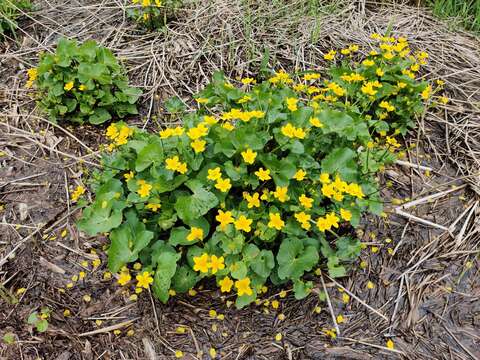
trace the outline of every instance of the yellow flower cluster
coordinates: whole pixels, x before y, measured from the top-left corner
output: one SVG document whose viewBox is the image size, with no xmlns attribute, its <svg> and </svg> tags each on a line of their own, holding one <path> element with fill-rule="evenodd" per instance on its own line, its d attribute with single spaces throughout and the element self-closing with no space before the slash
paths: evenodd
<svg viewBox="0 0 480 360">
<path fill-rule="evenodd" d="M 259 119 L 264 117 L 265 113 L 262 111 L 256 110 L 248 111 L 244 111 L 240 109 L 235 109 L 235 108 L 231 110 L 222 114 L 221 118 L 223 119 L 221 120 L 240 120 L 244 122 L 248 122 L 252 119 L 255 118 Z"/>
<path fill-rule="evenodd" d="M 188 170 L 186 162 L 181 162 L 178 156 L 173 156 L 173 157 L 165 159 L 165 161 L 166 169 L 172 171 L 176 171 L 182 174 L 185 174 Z"/>
<path fill-rule="evenodd" d="M 224 260 L 223 256 L 218 257 L 215 255 L 210 255 L 204 252 L 201 256 L 197 256 L 193 257 L 194 265 L 193 270 L 203 273 L 208 273 L 210 270 L 212 274 L 216 274 L 218 270 L 223 270 L 225 267 Z"/>
<path fill-rule="evenodd" d="M 332 227 L 338 228 L 338 222 L 340 219 L 335 213 L 331 212 L 324 217 L 319 217 L 316 222 L 317 227 L 320 231 L 324 232 L 327 230 L 331 230 Z"/>
<path fill-rule="evenodd" d="M 280 128 L 283 135 L 287 137 L 292 138 L 304 139 L 306 135 L 306 133 L 302 128 L 293 126 L 290 122 Z"/>
<path fill-rule="evenodd" d="M 289 84 L 293 83 L 293 81 L 290 77 L 290 75 L 283 70 L 281 70 L 277 72 L 276 71 L 275 76 L 274 76 L 269 79 L 269 82 L 273 84 L 283 83 L 285 84 Z"/>
<path fill-rule="evenodd" d="M 106 128 L 106 137 L 110 139 L 113 142 L 108 146 L 108 150 L 111 151 L 117 146 L 126 145 L 129 137 L 133 135 L 134 130 L 125 125 L 120 125 L 113 123 Z"/>
<path fill-rule="evenodd" d="M 72 194 L 71 197 L 71 201 L 73 202 L 77 202 L 80 197 L 85 193 L 85 189 L 84 187 L 79 185 L 79 187 L 78 185 Z"/>
<path fill-rule="evenodd" d="M 367 95 L 374 96 L 378 91 L 377 89 L 382 87 L 382 85 L 379 81 L 375 80 L 376 81 L 372 81 L 364 82 L 364 83 L 361 88 L 362 93 L 366 94 Z"/>
<path fill-rule="evenodd" d="M 344 194 L 346 194 L 362 199 L 364 196 L 362 189 L 357 183 L 348 183 L 340 179 L 341 178 L 337 175 L 334 181 L 330 181 L 329 174 L 324 173 L 320 175 L 320 180 L 323 185 L 321 189 L 323 195 L 331 199 L 338 201 L 342 201 L 344 198 Z"/>
<path fill-rule="evenodd" d="M 28 79 L 25 86 L 26 88 L 30 88 L 34 85 L 33 84 L 38 77 L 38 72 L 37 68 L 32 68 L 27 70 L 28 78 Z"/>
<path fill-rule="evenodd" d="M 177 127 L 171 128 L 167 128 L 159 132 L 160 138 L 162 139 L 166 139 L 175 136 L 181 136 L 184 132 L 184 128 L 179 126 Z"/>
</svg>

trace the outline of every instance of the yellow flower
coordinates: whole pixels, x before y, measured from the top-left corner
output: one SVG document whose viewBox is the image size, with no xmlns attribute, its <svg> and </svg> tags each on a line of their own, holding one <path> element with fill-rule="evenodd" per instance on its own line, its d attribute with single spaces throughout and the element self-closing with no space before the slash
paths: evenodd
<svg viewBox="0 0 480 360">
<path fill-rule="evenodd" d="M 184 355 L 183 351 L 179 350 L 175 350 L 174 354 L 176 358 L 182 358 Z"/>
<path fill-rule="evenodd" d="M 174 171 L 177 170 L 181 162 L 179 161 L 179 157 L 177 156 L 175 156 L 171 158 L 167 158 L 165 161 L 167 171 L 168 170 Z"/>
<path fill-rule="evenodd" d="M 319 178 L 321 183 L 323 184 L 327 184 L 331 182 L 330 177 L 329 179 L 329 174 L 327 173 L 321 173 Z"/>
<path fill-rule="evenodd" d="M 228 276 L 225 277 L 219 281 L 220 289 L 221 292 L 230 292 L 232 287 L 234 283 Z"/>
<path fill-rule="evenodd" d="M 253 207 L 260 207 L 259 193 L 254 193 L 253 195 L 247 194 L 246 193 L 245 198 L 247 201 L 247 206 L 249 209 Z"/>
<path fill-rule="evenodd" d="M 149 272 L 147 271 L 146 271 L 141 274 L 139 274 L 136 276 L 137 284 L 136 286 L 140 288 L 143 288 L 148 289 L 151 283 L 153 283 L 153 279 Z"/>
<path fill-rule="evenodd" d="M 234 222 L 234 219 L 232 215 L 231 211 L 229 211 L 223 212 L 222 210 L 218 210 L 218 213 L 216 217 L 215 218 L 220 224 L 220 228 L 223 230 L 225 230 L 226 226 Z"/>
<path fill-rule="evenodd" d="M 309 73 L 305 74 L 303 78 L 305 81 L 316 80 L 320 78 L 320 74 L 318 73 Z"/>
<path fill-rule="evenodd" d="M 384 71 L 382 69 L 378 68 L 376 70 L 376 75 L 381 77 L 384 76 Z"/>
<path fill-rule="evenodd" d="M 240 280 L 235 281 L 235 287 L 237 290 L 237 292 L 238 296 L 247 295 L 249 296 L 253 294 L 253 292 L 250 286 L 250 280 L 248 277 Z"/>
<path fill-rule="evenodd" d="M 138 194 L 142 197 L 148 197 L 153 186 L 147 183 L 143 180 L 139 180 L 138 182 L 137 180 L 137 184 L 141 186 L 139 188 L 137 191 Z"/>
<path fill-rule="evenodd" d="M 248 78 L 248 77 L 246 78 L 242 78 L 241 80 L 242 84 L 247 85 L 251 84 L 255 84 L 256 82 L 257 81 L 253 78 Z"/>
<path fill-rule="evenodd" d="M 352 215 L 350 211 L 342 208 L 340 210 L 340 215 L 342 219 L 346 221 L 350 221 L 352 217 Z"/>
<path fill-rule="evenodd" d="M 324 126 L 319 119 L 315 117 L 311 117 L 309 120 L 310 124 L 315 127 L 320 128 Z"/>
<path fill-rule="evenodd" d="M 203 273 L 207 273 L 210 265 L 209 258 L 209 254 L 205 253 L 200 256 L 194 257 L 193 256 L 194 263 L 194 267 L 192 268 L 196 271 L 199 271 Z"/>
<path fill-rule="evenodd" d="M 386 343 L 386 347 L 391 350 L 394 349 L 394 343 L 390 338 Z"/>
<path fill-rule="evenodd" d="M 240 230 L 246 232 L 250 232 L 251 230 L 251 225 L 253 221 L 252 219 L 248 219 L 246 216 L 242 215 L 234 222 L 234 223 L 236 230 Z"/>
<path fill-rule="evenodd" d="M 264 170 L 263 168 L 259 168 L 259 170 L 254 173 L 261 181 L 266 181 L 271 179 L 270 172 L 270 170 L 268 169 Z"/>
<path fill-rule="evenodd" d="M 251 149 L 247 149 L 247 150 L 242 152 L 241 155 L 242 156 L 244 161 L 248 164 L 253 164 L 257 155 L 257 152 L 253 152 Z"/>
<path fill-rule="evenodd" d="M 308 230 L 311 228 L 310 219 L 311 221 L 311 216 L 302 211 L 303 212 L 297 213 L 294 214 L 294 215 L 296 219 L 301 225 L 302 228 L 306 230 Z"/>
<path fill-rule="evenodd" d="M 198 104 L 207 104 L 209 101 L 209 99 L 205 98 L 197 98 L 195 99 Z"/>
<path fill-rule="evenodd" d="M 430 97 L 431 87 L 430 85 L 428 86 L 422 91 L 421 95 L 422 99 L 426 100 Z"/>
<path fill-rule="evenodd" d="M 363 65 L 369 67 L 374 65 L 376 63 L 372 60 L 367 59 L 363 61 L 362 64 Z"/>
<path fill-rule="evenodd" d="M 235 128 L 230 122 L 224 122 L 221 126 L 223 127 L 221 128 L 227 129 L 225 130 L 231 131 Z"/>
<path fill-rule="evenodd" d="M 160 207 L 161 209 L 161 204 L 157 203 L 148 203 L 146 206 L 146 208 L 153 211 L 153 212 L 157 212 Z"/>
<path fill-rule="evenodd" d="M 286 125 L 281 128 L 281 131 L 284 136 L 291 138 L 295 137 L 295 132 L 296 128 L 290 123 L 287 123 Z"/>
<path fill-rule="evenodd" d="M 133 179 L 134 175 L 134 173 L 135 172 L 131 171 L 128 173 L 124 174 L 124 177 L 126 181 L 128 181 L 132 179 Z"/>
<path fill-rule="evenodd" d="M 74 87 L 74 82 L 72 81 L 69 82 L 64 85 L 64 90 L 69 91 Z"/>
<path fill-rule="evenodd" d="M 331 227 L 326 219 L 322 217 L 319 217 L 316 222 L 317 227 L 320 231 L 325 232 L 325 231 L 330 229 Z"/>
<path fill-rule="evenodd" d="M 336 54 L 336 51 L 335 50 L 331 50 L 326 54 L 324 55 L 324 59 L 329 61 L 334 59 Z"/>
<path fill-rule="evenodd" d="M 210 180 L 215 181 L 221 178 L 221 171 L 220 167 L 217 167 L 213 169 L 208 169 L 208 174 L 207 179 Z"/>
<path fill-rule="evenodd" d="M 285 225 L 284 221 L 281 219 L 280 214 L 281 213 L 269 213 L 269 221 L 267 225 L 270 228 L 275 228 L 275 229 L 280 231 Z"/>
<path fill-rule="evenodd" d="M 187 235 L 187 239 L 188 241 L 201 240 L 203 239 L 204 235 L 203 229 L 195 227 L 192 227 L 188 236 Z"/>
<path fill-rule="evenodd" d="M 160 0 L 155 0 L 155 3 L 157 7 L 161 7 L 162 3 L 162 1 Z"/>
<path fill-rule="evenodd" d="M 129 283 L 131 279 L 131 276 L 128 271 L 122 271 L 120 274 L 118 279 L 118 283 L 122 286 L 123 286 Z"/>
<path fill-rule="evenodd" d="M 298 109 L 297 105 L 298 99 L 294 98 L 286 98 L 287 107 L 291 112 L 296 111 Z"/>
<path fill-rule="evenodd" d="M 151 4 L 151 0 L 142 0 L 142 6 L 145 7 L 150 6 Z"/>
<path fill-rule="evenodd" d="M 231 179 L 220 179 L 222 178 L 218 179 L 215 185 L 215 189 L 216 188 L 222 192 L 228 192 L 229 190 L 232 186 L 230 180 Z"/>
<path fill-rule="evenodd" d="M 207 141 L 198 139 L 193 141 L 190 144 L 193 149 L 194 149 L 195 153 L 200 153 L 206 150 L 205 149 L 206 142 Z"/>
<path fill-rule="evenodd" d="M 71 198 L 72 202 L 76 202 L 85 192 L 85 188 L 84 187 L 79 185 L 74 191 L 71 196 Z"/>
<path fill-rule="evenodd" d="M 396 110 L 394 109 L 396 108 L 387 101 L 382 101 L 381 103 L 380 101 L 379 107 L 386 109 L 389 112 Z"/>
<path fill-rule="evenodd" d="M 187 167 L 186 163 L 183 163 L 180 161 L 178 156 L 175 156 L 171 158 L 167 158 L 165 161 L 167 171 L 168 170 L 174 171 L 178 171 L 179 173 L 183 174 L 187 172 Z"/>
<path fill-rule="evenodd" d="M 302 206 L 308 209 L 312 208 L 312 206 L 314 199 L 312 198 L 307 197 L 305 194 L 302 194 L 299 198 L 299 202 L 300 202 Z"/>
<path fill-rule="evenodd" d="M 219 257 L 215 256 L 217 255 L 213 255 L 210 257 L 210 261 L 208 265 L 212 272 L 212 274 L 216 274 L 217 271 L 225 268 L 224 262 L 224 258 L 223 256 Z"/>
<path fill-rule="evenodd" d="M 195 140 L 207 135 L 208 133 L 208 127 L 207 127 L 202 123 L 201 123 L 196 127 L 191 128 L 187 131 L 187 135 L 191 140 Z"/>
<path fill-rule="evenodd" d="M 79 85 L 79 90 L 82 91 L 86 90 L 86 86 L 84 84 L 80 84 L 82 85 Z"/>
<path fill-rule="evenodd" d="M 288 187 L 281 187 L 277 186 L 275 192 L 273 192 L 273 196 L 278 200 L 281 202 L 284 202 L 288 200 L 289 198 L 287 194 L 288 190 Z"/>
<path fill-rule="evenodd" d="M 293 179 L 297 179 L 295 180 L 300 181 L 304 180 L 307 174 L 303 169 L 298 169 L 300 170 L 297 170 L 293 177 Z"/>
<path fill-rule="evenodd" d="M 204 115 L 206 116 L 203 117 L 204 124 L 205 123 L 209 125 L 213 125 L 217 123 L 218 121 L 218 119 L 213 116 Z"/>
<path fill-rule="evenodd" d="M 331 228 L 333 225 L 333 227 L 338 228 L 338 221 L 340 220 L 333 212 L 328 214 L 327 214 L 325 218 Z"/>
</svg>

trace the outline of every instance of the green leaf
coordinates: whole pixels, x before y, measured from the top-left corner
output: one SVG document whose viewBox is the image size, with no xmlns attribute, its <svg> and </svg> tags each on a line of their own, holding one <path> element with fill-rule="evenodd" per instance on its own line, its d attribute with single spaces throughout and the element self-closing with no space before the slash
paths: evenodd
<svg viewBox="0 0 480 360">
<path fill-rule="evenodd" d="M 319 258 L 318 251 L 312 246 L 304 246 L 303 242 L 297 238 L 285 238 L 280 246 L 277 256 L 277 261 L 279 266 L 278 273 L 280 279 L 284 279 L 288 278 L 293 279 L 299 279 L 306 271 L 310 271 L 318 262 Z"/>
<path fill-rule="evenodd" d="M 191 241 L 187 240 L 187 237 L 190 231 L 184 227 L 174 227 L 170 232 L 170 236 L 168 242 L 169 244 L 173 246 L 182 245 L 189 245 L 198 242 L 198 239 Z"/>
<path fill-rule="evenodd" d="M 183 266 L 178 267 L 176 272 L 172 279 L 172 286 L 175 291 L 179 293 L 184 293 L 194 287 L 197 282 L 199 277 L 198 277 L 196 272 L 186 265 L 181 265 Z"/>
<path fill-rule="evenodd" d="M 83 216 L 78 222 L 77 225 L 80 230 L 85 232 L 92 236 L 98 233 L 107 232 L 114 228 L 118 227 L 122 223 L 123 215 L 123 208 L 119 208 L 113 209 L 110 203 L 105 207 L 103 207 L 102 201 L 96 201 L 94 204 L 84 209 Z"/>
<path fill-rule="evenodd" d="M 216 196 L 211 192 L 206 190 L 201 186 L 196 186 L 193 190 L 193 194 L 189 196 L 179 196 L 174 206 L 176 211 L 178 215 L 183 221 L 188 222 L 206 214 L 209 210 L 217 206 L 219 202 Z"/>
<path fill-rule="evenodd" d="M 313 287 L 313 285 L 312 281 L 309 281 L 305 282 L 300 279 L 298 279 L 294 281 L 293 285 L 293 289 L 296 300 L 300 300 L 306 297 L 310 294 Z"/>
<path fill-rule="evenodd" d="M 185 111 L 186 107 L 182 100 L 179 97 L 175 96 L 166 101 L 165 104 L 165 109 L 170 113 L 178 113 L 184 111 Z"/>
<path fill-rule="evenodd" d="M 235 261 L 230 267 L 231 274 L 234 279 L 242 279 L 246 277 L 248 272 L 248 269 L 245 263 L 241 261 Z"/>
<path fill-rule="evenodd" d="M 146 227 L 144 223 L 139 221 L 134 211 L 129 211 L 126 216 L 127 220 L 121 226 L 111 232 L 110 237 L 111 244 L 108 250 L 108 267 L 113 272 L 118 272 L 126 263 L 135 261 L 138 257 L 138 253 L 148 245 L 153 238 L 154 234 L 153 232 L 146 230 Z"/>
<path fill-rule="evenodd" d="M 48 328 L 48 321 L 45 319 L 41 319 L 35 324 L 37 331 L 41 333 L 45 332 Z"/>
<path fill-rule="evenodd" d="M 135 169 L 137 172 L 141 172 L 153 164 L 157 164 L 158 165 L 163 164 L 164 160 L 164 152 L 161 140 L 157 138 L 153 138 L 151 142 L 150 142 L 139 151 L 135 164 Z"/>
<path fill-rule="evenodd" d="M 89 122 L 92 124 L 97 125 L 105 122 L 111 119 L 111 115 L 110 114 L 106 109 L 102 108 L 96 108 L 93 113 L 89 118 Z"/>
<path fill-rule="evenodd" d="M 342 237 L 336 240 L 337 256 L 342 260 L 350 260 L 354 259 L 358 257 L 361 251 L 361 242 L 356 238 L 346 237 Z"/>
<path fill-rule="evenodd" d="M 180 259 L 181 255 L 176 253 L 168 252 L 161 252 L 155 260 L 158 265 L 156 269 L 155 274 L 153 285 L 153 291 L 155 295 L 158 299 L 164 303 L 166 303 L 169 297 L 169 292 L 171 285 L 171 281 L 176 272 L 177 265 L 177 261 Z"/>
<path fill-rule="evenodd" d="M 37 323 L 39 319 L 38 314 L 36 311 L 29 315 L 27 319 L 27 323 L 33 325 Z"/>
<path fill-rule="evenodd" d="M 6 332 L 8 333 L 5 333 L 2 339 L 5 344 L 10 345 L 14 343 L 15 341 L 15 334 L 11 332 Z"/>
<path fill-rule="evenodd" d="M 217 238 L 223 251 L 227 254 L 238 254 L 242 251 L 244 244 L 245 237 L 241 233 L 231 237 L 222 232 L 216 232 L 213 236 Z"/>
<path fill-rule="evenodd" d="M 356 153 L 349 148 L 343 147 L 345 148 L 337 148 L 333 150 L 323 159 L 321 164 L 323 173 L 324 172 L 332 174 L 338 172 L 343 180 L 349 182 L 353 182 L 357 180 L 357 174 Z"/>
<path fill-rule="evenodd" d="M 257 257 L 255 261 L 250 264 L 250 266 L 254 272 L 263 277 L 268 277 L 275 265 L 274 255 L 273 255 L 272 251 L 268 250 L 261 250 Z"/>
</svg>

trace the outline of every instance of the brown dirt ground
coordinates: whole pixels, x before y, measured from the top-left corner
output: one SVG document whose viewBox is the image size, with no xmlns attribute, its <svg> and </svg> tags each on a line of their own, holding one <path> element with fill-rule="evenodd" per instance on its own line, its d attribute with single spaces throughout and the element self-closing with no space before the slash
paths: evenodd
<svg viewBox="0 0 480 360">
<path fill-rule="evenodd" d="M 371 2 L 342 2 L 333 14 L 328 6 L 312 14 L 307 1 L 250 2 L 214 0 L 207 4 L 189 3 L 164 33 L 141 34 L 124 18 L 121 2 L 38 0 L 36 13 L 21 22 L 24 33 L 20 33 L 18 43 L 9 40 L 0 45 L 0 152 L 0 204 L 5 207 L 0 212 L 0 291 L 18 297 L 16 305 L 0 297 L 0 336 L 12 331 L 18 340 L 10 347 L 0 342 L 0 359 L 172 359 L 175 350 L 183 350 L 186 359 L 206 359 L 213 346 L 221 359 L 480 359 L 479 193 L 479 167 L 480 71 L 479 40 L 461 31 L 453 32 L 422 10 L 393 4 L 381 9 Z M 323 68 L 322 54 L 330 48 L 349 43 L 369 44 L 368 33 L 385 30 L 391 21 L 395 33 L 408 36 L 414 48 L 429 50 L 431 60 L 424 73 L 429 79 L 444 78 L 447 82 L 446 91 L 452 101 L 445 106 L 436 106 L 418 121 L 418 130 L 405 138 L 410 166 L 394 165 L 380 175 L 388 218 L 366 217 L 358 234 L 368 246 L 347 277 L 336 282 L 324 277 L 333 313 L 344 317 L 339 338 L 332 340 L 323 331 L 334 327 L 328 305 L 313 294 L 302 302 L 278 297 L 279 289 L 270 289 L 262 300 L 280 299 L 279 310 L 262 304 L 241 310 L 227 307 L 225 299 L 206 282 L 196 296 L 177 296 L 164 306 L 143 293 L 135 303 L 112 281 L 102 279 L 107 260 L 101 249 L 107 243 L 104 237 L 87 238 L 73 226 L 80 213 L 68 203 L 70 189 L 85 180 L 102 139 L 101 129 L 85 126 L 53 127 L 36 112 L 32 92 L 24 89 L 25 69 L 35 64 L 39 51 L 51 49 L 60 34 L 100 40 L 123 58 L 133 83 L 148 90 L 142 104 L 142 117 L 130 119 L 131 123 L 156 128 L 162 116 L 161 100 L 178 94 L 191 106 L 189 95 L 198 90 L 217 68 L 234 77 L 257 73 L 265 48 L 270 50 L 270 66 L 289 68 Z M 52 310 L 48 332 L 39 335 L 25 322 L 30 312 L 46 306 Z M 399 202 L 424 199 L 405 211 L 417 218 L 394 214 Z M 64 293 L 59 291 L 81 270 L 88 272 L 86 278 Z M 93 260 L 92 248 L 99 254 L 103 264 L 96 269 L 81 263 Z M 101 330 L 130 320 L 119 335 Z M 354 296 L 344 305 L 340 285 Z M 389 337 L 395 342 L 395 353 L 384 347 Z M 208 313 L 212 309 L 225 316 L 224 320 L 214 319 Z M 314 277 L 319 292 L 324 289 L 320 277 Z M 178 325 L 187 327 L 186 334 L 176 334 Z M 431 225 L 420 224 L 417 217 L 431 221 Z M 23 295 L 15 295 L 18 288 L 27 288 Z M 88 304 L 81 298 L 87 294 L 93 299 Z M 273 339 L 278 332 L 284 336 L 280 342 Z M 64 317 L 63 310 L 70 309 L 72 316 Z M 361 270 L 360 259 L 369 265 Z M 375 285 L 373 289 L 366 288 L 369 280 Z M 417 167 L 419 163 L 432 171 Z M 277 318 L 282 312 L 286 320 Z"/>
</svg>

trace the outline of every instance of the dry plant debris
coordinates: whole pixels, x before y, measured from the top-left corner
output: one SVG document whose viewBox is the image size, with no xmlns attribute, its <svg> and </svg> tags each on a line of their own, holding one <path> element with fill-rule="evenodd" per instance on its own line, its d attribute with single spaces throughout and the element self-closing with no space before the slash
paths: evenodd
<svg viewBox="0 0 480 360">
<path fill-rule="evenodd" d="M 480 357 L 479 203 L 480 185 L 480 40 L 467 33 L 450 30 L 422 9 L 396 4 L 381 7 L 372 2 L 338 2 L 335 8 L 324 6 L 310 12 L 309 0 L 248 2 L 216 0 L 206 4 L 187 2 L 165 32 L 140 33 L 127 18 L 124 2 L 37 0 L 37 11 L 20 22 L 20 45 L 8 41 L 0 44 L 0 163 L 0 291 L 1 297 L 0 329 L 16 335 L 16 346 L 0 345 L 0 358 L 19 359 L 174 358 L 177 353 L 193 359 L 215 355 L 224 359 L 414 358 L 431 359 L 474 359 Z M 34 67 L 39 51 L 50 51 L 60 36 L 97 40 L 121 57 L 134 84 L 146 88 L 141 107 L 142 118 L 133 119 L 132 124 L 157 129 L 168 116 L 159 104 L 173 94 L 185 99 L 202 88 L 214 71 L 221 69 L 231 77 L 256 75 L 268 49 L 270 66 L 281 66 L 288 70 L 326 67 L 323 57 L 329 50 L 355 43 L 367 46 L 371 32 L 384 32 L 389 26 L 394 33 L 408 37 L 413 48 L 427 51 L 431 59 L 422 76 L 443 80 L 450 102 L 438 105 L 419 119 L 418 131 L 404 139 L 409 149 L 406 161 L 386 170 L 382 177 L 384 199 L 391 202 L 385 218 L 367 218 L 359 235 L 366 246 L 361 262 L 355 265 L 350 277 L 337 281 L 324 277 L 318 279 L 317 290 L 328 301 L 322 302 L 314 295 L 299 305 L 289 292 L 266 293 L 260 304 L 240 311 L 227 307 L 228 298 L 215 297 L 213 286 L 198 289 L 196 294 L 177 298 L 163 307 L 146 295 L 133 302 L 107 275 L 102 249 L 105 238 L 84 238 L 73 225 L 78 213 L 69 201 L 71 193 L 97 161 L 97 148 L 103 140 L 95 127 L 60 127 L 47 123 L 35 110 L 35 103 L 24 86 L 27 68 Z M 51 308 L 48 331 L 41 335 L 29 331 L 25 321 L 30 313 L 44 306 Z M 334 326 L 338 326 L 340 335 L 331 339 Z M 19 303 L 7 303 L 11 293 Z"/>
</svg>

